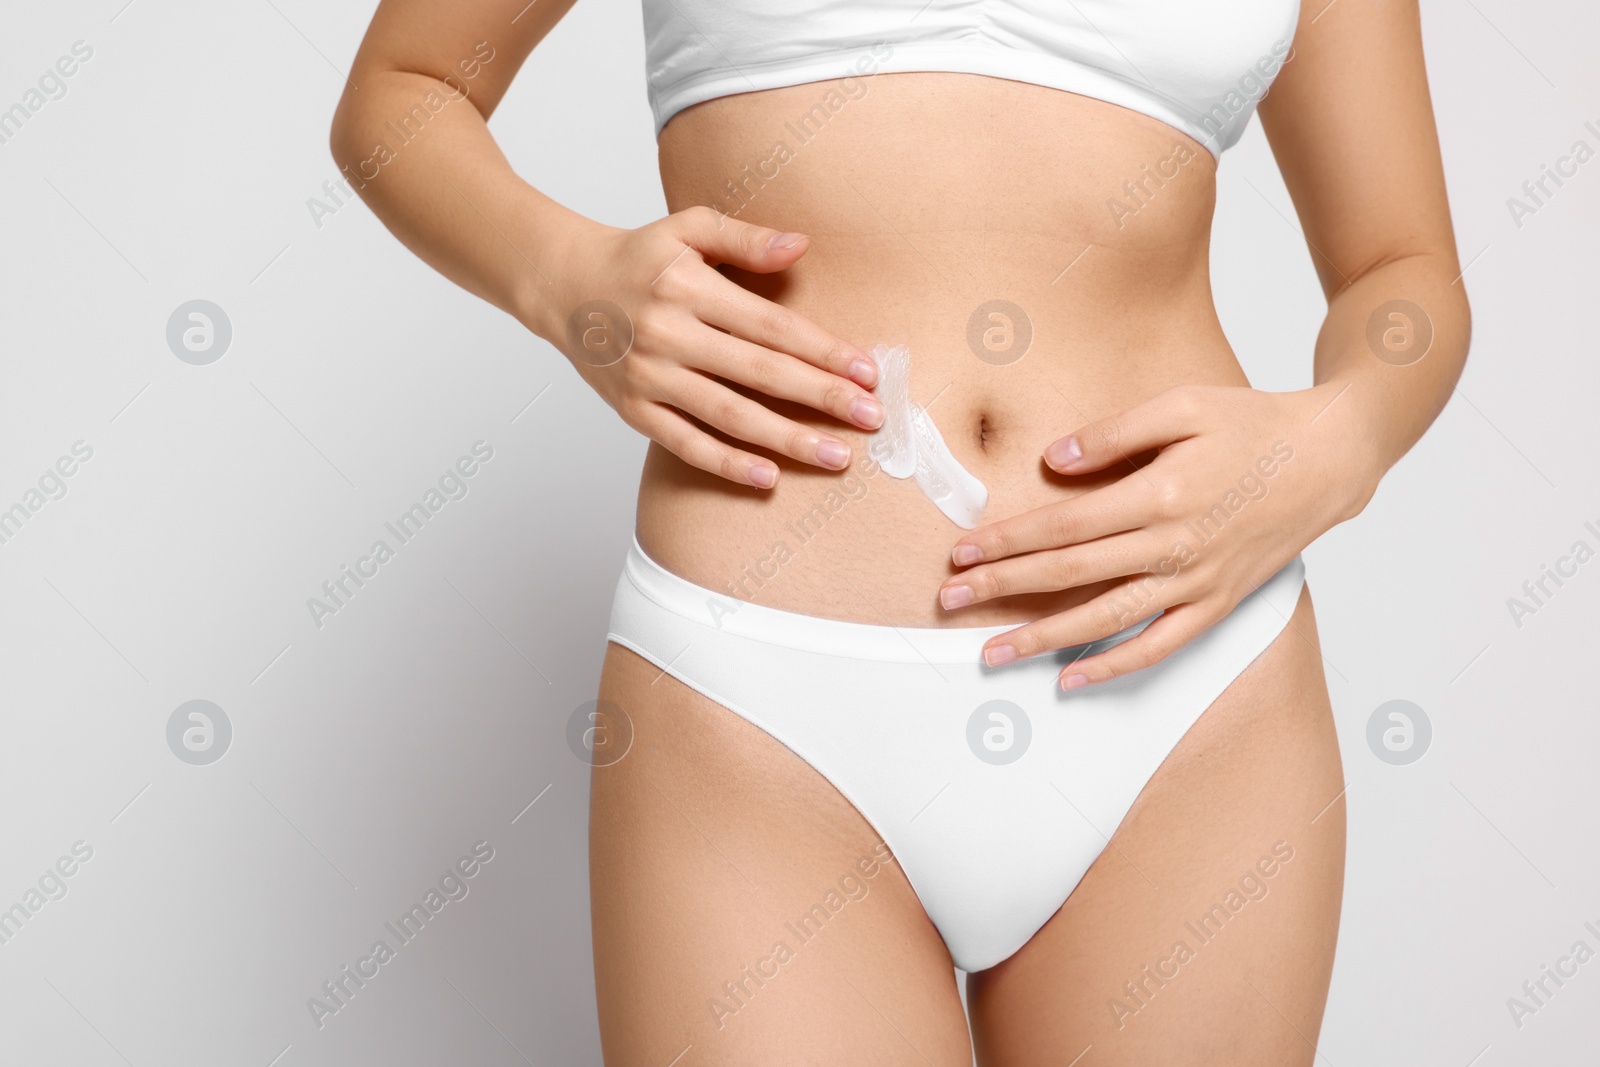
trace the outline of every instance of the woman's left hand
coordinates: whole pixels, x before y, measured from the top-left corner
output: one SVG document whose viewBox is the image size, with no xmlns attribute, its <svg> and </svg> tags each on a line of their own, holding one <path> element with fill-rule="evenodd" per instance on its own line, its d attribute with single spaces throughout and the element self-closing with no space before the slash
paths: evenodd
<svg viewBox="0 0 1600 1067">
<path fill-rule="evenodd" d="M 994 637 L 984 646 L 984 661 L 992 666 L 1110 636 L 1158 612 L 1164 613 L 1133 639 L 1065 667 L 1059 680 L 1064 689 L 1100 682 L 1158 663 L 1220 619 L 1323 532 L 1360 512 L 1375 489 L 1379 473 L 1343 419 L 1328 415 L 1344 390 L 1336 382 L 1297 392 L 1271 393 L 1229 386 L 1180 386 L 1115 417 L 1096 422 L 1052 443 L 1044 452 L 1046 465 L 1066 476 L 1098 471 L 1158 448 L 1154 461 L 1099 489 L 973 530 L 956 541 L 951 559 L 964 570 L 941 585 L 940 604 L 951 610 L 1004 596 L 1062 590 L 1121 578 L 1116 586 L 1085 603 Z"/>
</svg>

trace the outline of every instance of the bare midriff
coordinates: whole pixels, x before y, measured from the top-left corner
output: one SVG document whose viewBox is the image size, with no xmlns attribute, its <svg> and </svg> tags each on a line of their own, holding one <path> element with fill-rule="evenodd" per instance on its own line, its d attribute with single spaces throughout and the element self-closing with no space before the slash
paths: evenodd
<svg viewBox="0 0 1600 1067">
<path fill-rule="evenodd" d="M 985 524 L 1070 498 L 1128 476 L 1148 455 L 1095 476 L 1061 477 L 1042 463 L 1046 445 L 1089 422 L 1120 413 L 1180 384 L 1248 385 L 1217 318 L 1209 284 L 1209 234 L 1215 198 L 1214 157 L 1195 140 L 1158 120 L 1108 103 L 1036 85 L 957 73 L 903 73 L 849 83 L 815 83 L 726 97 L 686 109 L 671 119 L 659 138 L 660 170 L 670 210 L 708 204 L 740 220 L 808 235 L 811 249 L 787 272 L 762 276 L 724 267 L 729 278 L 868 351 L 878 342 L 909 347 L 911 398 L 926 408 L 957 460 L 988 487 Z M 638 501 L 638 537 L 645 551 L 668 570 L 725 596 L 821 617 L 900 626 L 983 626 L 1027 621 L 1090 599 L 1106 585 L 998 600 L 951 612 L 939 607 L 938 585 L 952 574 L 951 548 L 963 532 L 910 480 L 895 480 L 871 462 L 868 434 L 796 404 L 757 397 L 778 413 L 839 436 L 853 448 L 850 469 L 836 473 L 773 455 L 782 473 L 771 491 L 741 487 L 687 465 L 655 443 L 648 449 Z"/>
</svg>

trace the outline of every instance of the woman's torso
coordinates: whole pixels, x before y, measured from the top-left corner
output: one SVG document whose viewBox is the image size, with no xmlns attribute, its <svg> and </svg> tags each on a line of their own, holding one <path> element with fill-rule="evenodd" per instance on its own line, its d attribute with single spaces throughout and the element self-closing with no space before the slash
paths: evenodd
<svg viewBox="0 0 1600 1067">
<path fill-rule="evenodd" d="M 987 523 L 1087 492 L 1130 472 L 1131 466 L 1089 477 L 1063 478 L 1042 465 L 1044 446 L 1082 424 L 1124 411 L 1177 384 L 1248 384 L 1215 316 L 1207 271 L 1216 164 L 1206 147 L 1157 119 L 1109 103 L 1038 85 L 960 73 L 894 73 L 861 79 L 850 97 L 834 83 L 811 83 L 714 99 L 678 113 L 660 135 L 660 168 L 670 210 L 706 203 L 742 221 L 806 233 L 812 246 L 798 264 L 775 276 L 724 269 L 727 276 L 859 346 L 906 344 L 911 355 L 911 397 L 926 407 L 956 459 L 988 487 Z M 688 466 L 656 444 L 650 447 L 640 487 L 637 535 L 646 552 L 675 573 L 727 596 L 818 616 L 907 626 L 975 626 L 1023 621 L 1087 600 L 1103 586 L 1008 599 L 947 613 L 937 604 L 937 585 L 954 572 L 949 551 L 962 532 L 910 481 L 893 479 L 869 461 L 869 435 L 795 404 L 757 397 L 780 413 L 838 436 L 853 447 L 850 470 L 832 473 L 775 456 L 782 474 L 773 490 L 742 488 Z"/>
</svg>

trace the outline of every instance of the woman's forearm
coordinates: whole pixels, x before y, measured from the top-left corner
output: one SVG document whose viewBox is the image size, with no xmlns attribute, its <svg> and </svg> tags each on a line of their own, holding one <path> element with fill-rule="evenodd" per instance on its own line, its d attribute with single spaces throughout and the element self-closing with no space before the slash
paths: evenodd
<svg viewBox="0 0 1600 1067">
<path fill-rule="evenodd" d="M 1453 256 L 1434 253 L 1399 257 L 1367 271 L 1332 297 L 1315 349 L 1315 390 L 1327 397 L 1314 417 L 1319 429 L 1338 432 L 1350 462 L 1347 509 L 1352 516 L 1364 507 L 1384 475 L 1415 444 L 1445 406 L 1461 373 L 1470 341 L 1470 308 Z"/>
<path fill-rule="evenodd" d="M 518 177 L 496 143 L 469 92 L 428 75 L 398 71 L 364 71 L 357 91 L 347 92 L 336 113 L 330 139 L 332 153 L 346 179 L 388 229 L 414 253 L 456 283 L 516 317 L 531 330 L 548 339 L 562 316 L 550 306 L 552 279 L 563 247 L 568 247 L 584 233 L 607 228 L 560 205 Z"/>
<path fill-rule="evenodd" d="M 689 465 L 746 487 L 773 488 L 780 471 L 768 452 L 826 470 L 844 470 L 851 462 L 848 442 L 772 409 L 766 397 L 797 403 L 868 432 L 882 423 L 882 407 L 870 393 L 878 371 L 863 351 L 794 311 L 745 288 L 716 269 L 723 264 L 761 274 L 790 268 L 810 247 L 804 236 L 733 219 L 709 207 L 691 207 L 628 230 L 604 225 L 572 212 L 517 177 L 486 125 L 522 62 L 573 2 L 549 0 L 510 12 L 496 0 L 384 0 L 358 55 L 331 129 L 331 150 L 347 180 L 385 225 L 413 252 L 448 278 L 510 314 L 565 355 L 578 375 L 629 425 Z"/>
</svg>

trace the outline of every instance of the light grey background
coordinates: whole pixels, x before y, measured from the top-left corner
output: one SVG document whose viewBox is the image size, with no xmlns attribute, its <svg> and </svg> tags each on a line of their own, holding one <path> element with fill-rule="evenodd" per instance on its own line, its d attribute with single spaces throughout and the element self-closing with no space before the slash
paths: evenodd
<svg viewBox="0 0 1600 1067">
<path fill-rule="evenodd" d="M 359 202 L 315 221 L 307 203 L 336 172 L 325 145 L 330 115 L 372 5 L 285 0 L 100 0 L 11 8 L 0 41 L 0 110 L 81 39 L 94 55 L 0 152 L 0 508 L 10 507 L 78 440 L 94 454 L 0 551 L 0 909 L 16 903 L 79 840 L 94 853 L 0 950 L 0 1062 L 84 1065 L 598 1064 L 586 896 L 586 769 L 563 741 L 568 715 L 594 695 L 611 592 L 629 533 L 642 444 L 546 345 L 407 255 Z M 1428 0 L 1423 23 L 1460 247 L 1475 311 L 1474 352 L 1456 398 L 1363 514 L 1307 552 L 1347 767 L 1351 838 L 1344 922 L 1319 1063 L 1346 1064 L 1568 1064 L 1596 1058 L 1600 962 L 1590 962 L 1519 1029 L 1505 1002 L 1600 921 L 1595 660 L 1600 561 L 1589 563 L 1519 628 L 1506 601 L 1580 538 L 1600 548 L 1600 482 L 1594 468 L 1597 159 L 1517 227 L 1506 200 L 1600 124 L 1599 19 L 1593 5 Z M 614 225 L 637 226 L 664 213 L 644 88 L 637 0 L 583 0 L 533 56 L 492 125 L 523 176 L 575 210 Z M 1303 387 L 1324 303 L 1258 125 L 1222 165 L 1213 268 L 1224 325 L 1259 388 Z M 305 1004 L 481 839 L 495 850 L 468 887 L 320 1030 Z M 315 627 L 305 603 L 481 439 L 495 452 L 452 501 L 334 616 Z M 180 362 L 166 346 L 167 317 L 191 299 L 215 301 L 232 321 L 231 348 L 208 367 Z M 1396 697 L 1425 708 L 1435 736 L 1420 762 L 1392 767 L 1367 748 L 1368 716 Z M 195 698 L 217 703 L 234 729 L 223 759 L 195 767 L 167 748 L 168 717 Z"/>
</svg>

